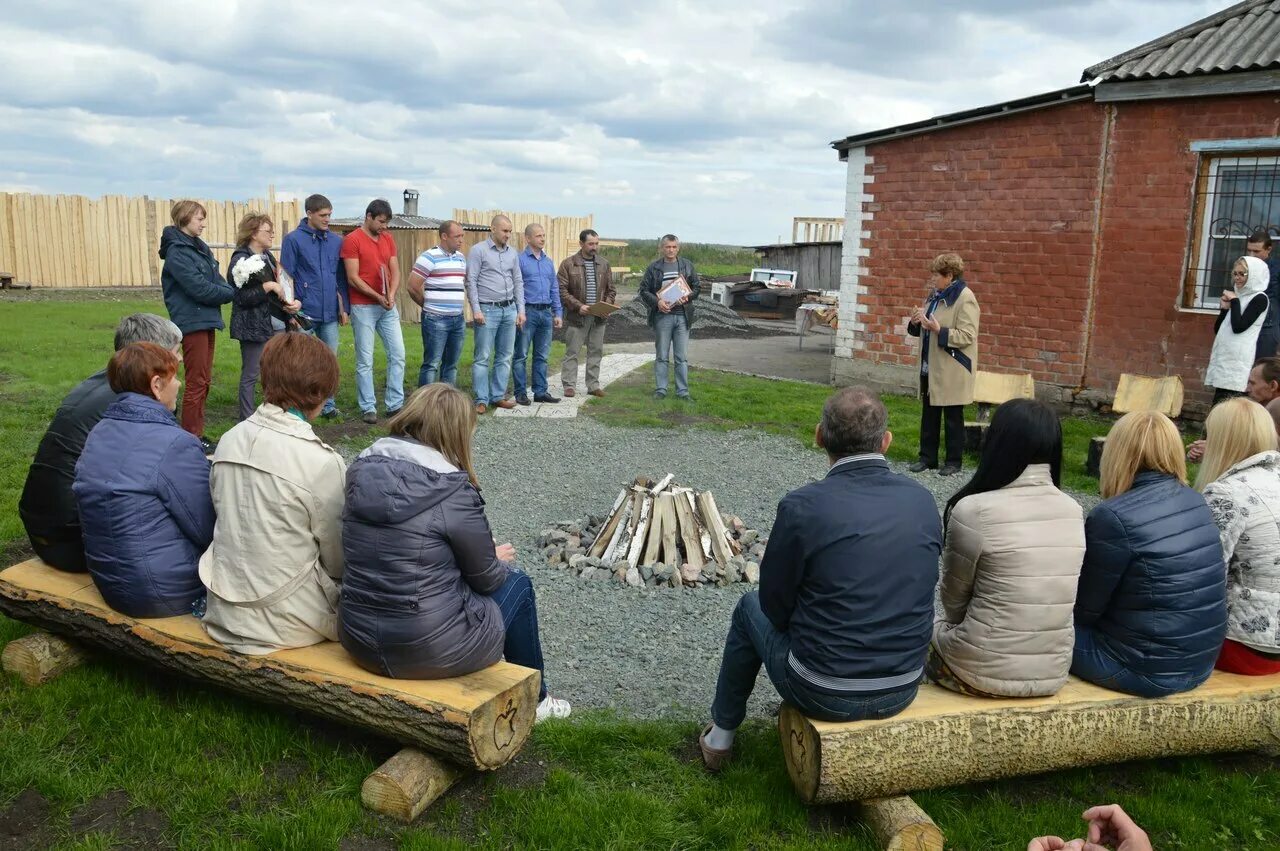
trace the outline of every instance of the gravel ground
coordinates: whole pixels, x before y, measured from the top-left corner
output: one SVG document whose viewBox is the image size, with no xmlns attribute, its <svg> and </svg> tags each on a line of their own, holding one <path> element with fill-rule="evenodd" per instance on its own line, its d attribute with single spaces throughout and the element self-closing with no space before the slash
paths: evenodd
<svg viewBox="0 0 1280 851">
<path fill-rule="evenodd" d="M 548 682 L 554 694 L 569 699 L 577 709 L 608 708 L 631 717 L 704 718 L 708 712 L 729 617 L 738 597 L 747 589 L 624 589 L 613 582 L 581 581 L 542 562 L 534 541 L 541 530 L 555 522 L 608 511 L 622 484 L 641 474 L 656 478 L 674 471 L 680 484 L 713 491 L 721 510 L 739 515 L 749 527 L 769 531 L 778 499 L 785 493 L 825 474 L 825 458 L 793 440 L 747 431 L 725 433 L 712 431 L 609 428 L 589 420 L 484 419 L 476 438 L 477 470 L 496 537 L 514 544 L 536 587 Z M 777 703 L 777 696 L 762 675 L 749 706 L 749 717 L 767 717 Z M 942 502 L 967 479 L 965 475 L 944 479 L 930 473 L 916 477 Z M 1097 499 L 1079 496 L 1088 508 Z"/>
</svg>

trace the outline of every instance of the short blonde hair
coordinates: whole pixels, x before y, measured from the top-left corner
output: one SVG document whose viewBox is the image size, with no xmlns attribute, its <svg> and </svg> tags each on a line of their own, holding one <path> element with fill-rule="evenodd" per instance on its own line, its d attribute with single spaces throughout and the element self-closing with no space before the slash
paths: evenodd
<svg viewBox="0 0 1280 851">
<path fill-rule="evenodd" d="M 964 267 L 964 262 L 958 254 L 952 253 L 943 253 L 934 258 L 930 265 L 931 272 L 943 275 L 949 275 L 954 279 L 958 279 L 963 275 Z"/>
<path fill-rule="evenodd" d="M 173 225 L 183 229 L 198 212 L 207 216 L 207 211 L 199 201 L 187 199 L 175 202 L 171 209 L 171 218 Z"/>
<path fill-rule="evenodd" d="M 472 485 L 479 489 L 472 456 L 472 440 L 477 421 L 474 405 L 466 394 L 448 384 L 436 383 L 420 387 L 407 401 L 400 412 L 389 420 L 387 427 L 390 434 L 409 438 L 436 449 L 453 465 L 466 472 Z"/>
<path fill-rule="evenodd" d="M 1124 415 L 1117 421 L 1108 434 L 1100 465 L 1100 493 L 1103 499 L 1108 499 L 1131 490 L 1135 476 L 1142 471 L 1152 471 L 1175 476 L 1183 485 L 1187 484 L 1186 466 L 1182 441 L 1177 428 L 1166 415 L 1153 411 L 1138 411 Z"/>
<path fill-rule="evenodd" d="M 1219 478 L 1234 465 L 1257 454 L 1277 448 L 1277 435 L 1274 423 L 1264 407 L 1246 397 L 1237 397 L 1222 402 L 1212 409 L 1205 421 L 1206 440 L 1204 456 L 1196 479 L 1196 489 L 1201 491 Z"/>
<path fill-rule="evenodd" d="M 262 213 L 250 212 L 243 217 L 239 223 L 237 230 L 236 244 L 240 247 L 247 246 L 255 233 L 264 224 L 274 225 L 270 216 Z"/>
</svg>

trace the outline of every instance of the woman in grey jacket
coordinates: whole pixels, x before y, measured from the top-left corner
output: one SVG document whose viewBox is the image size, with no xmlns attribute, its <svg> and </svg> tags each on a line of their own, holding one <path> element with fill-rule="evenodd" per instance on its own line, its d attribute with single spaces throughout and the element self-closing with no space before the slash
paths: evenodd
<svg viewBox="0 0 1280 851">
<path fill-rule="evenodd" d="M 478 671 L 502 659 L 544 671 L 533 586 L 527 575 L 513 567 L 515 552 L 510 543 L 495 547 L 472 464 L 471 441 L 477 421 L 473 405 L 463 392 L 442 383 L 420 388 L 388 424 L 389 435 L 362 452 L 348 470 L 342 531 L 346 565 L 339 607 L 339 638 L 358 664 L 381 675 L 409 679 L 442 679 Z M 536 720 L 569 715 L 570 703 L 548 696 L 543 675 Z"/>
</svg>

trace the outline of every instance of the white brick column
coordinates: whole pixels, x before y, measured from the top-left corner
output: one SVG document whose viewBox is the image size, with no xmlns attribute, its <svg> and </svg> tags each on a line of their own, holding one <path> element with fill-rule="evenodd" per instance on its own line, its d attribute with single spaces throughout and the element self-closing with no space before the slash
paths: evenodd
<svg viewBox="0 0 1280 851">
<path fill-rule="evenodd" d="M 868 192 L 875 175 L 867 173 L 867 166 L 873 163 L 873 158 L 867 156 L 864 148 L 852 148 L 847 151 L 847 185 L 844 234 L 841 259 L 839 325 L 835 342 L 834 356 L 838 358 L 851 358 L 854 352 L 862 349 L 865 345 L 860 333 L 866 329 L 860 315 L 866 312 L 867 305 L 861 301 L 868 289 L 860 282 L 866 273 L 865 260 L 871 252 L 863 243 L 871 237 L 867 227 L 874 214 L 866 208 L 874 199 Z"/>
</svg>

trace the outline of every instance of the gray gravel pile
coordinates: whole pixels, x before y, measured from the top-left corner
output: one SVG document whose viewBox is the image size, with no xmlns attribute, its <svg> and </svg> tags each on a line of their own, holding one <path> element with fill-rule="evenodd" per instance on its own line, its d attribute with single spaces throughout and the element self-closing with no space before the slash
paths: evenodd
<svg viewBox="0 0 1280 851">
<path fill-rule="evenodd" d="M 554 694 L 570 700 L 577 709 L 612 708 L 629 717 L 706 718 L 731 612 L 747 585 L 693 589 L 617 587 L 614 583 L 581 581 L 568 571 L 546 566 L 537 540 L 543 529 L 590 514 L 607 514 L 621 486 L 640 474 L 675 472 L 683 485 L 712 490 L 721 506 L 730 507 L 748 526 L 768 535 L 778 501 L 786 492 L 826 474 L 825 458 L 794 440 L 748 431 L 724 433 L 706 430 L 627 429 L 606 427 L 584 417 L 568 420 L 484 418 L 475 443 L 477 471 L 495 537 L 516 546 L 521 564 L 535 583 L 548 682 Z M 969 477 L 965 475 L 942 478 L 931 472 L 914 476 L 936 496 L 940 507 Z M 777 695 L 762 675 L 749 705 L 749 717 L 766 717 L 777 704 Z M 1077 496 L 1088 510 L 1098 498 Z"/>
<path fill-rule="evenodd" d="M 694 311 L 693 330 L 730 330 L 747 331 L 752 330 L 751 324 L 730 308 L 713 301 L 708 297 L 698 299 Z M 648 319 L 648 307 L 638 296 L 610 316 L 610 324 L 638 327 L 647 327 Z"/>
</svg>

